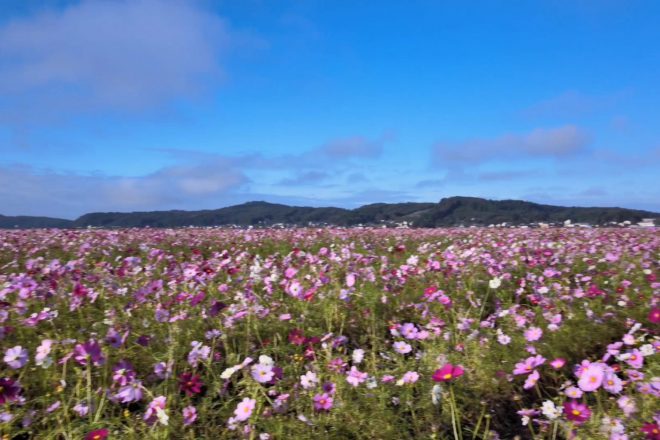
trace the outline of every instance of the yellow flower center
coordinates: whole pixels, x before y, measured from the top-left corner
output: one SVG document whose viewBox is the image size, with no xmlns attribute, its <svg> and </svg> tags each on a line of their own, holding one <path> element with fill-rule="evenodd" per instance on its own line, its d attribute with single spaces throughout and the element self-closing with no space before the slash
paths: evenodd
<svg viewBox="0 0 660 440">
<path fill-rule="evenodd" d="M 575 416 L 579 416 L 581 413 L 582 412 L 576 409 L 574 409 L 573 408 L 572 413 Z"/>
<path fill-rule="evenodd" d="M 451 379 L 452 375 L 451 373 L 448 373 L 444 375 L 443 378 L 446 379 Z"/>
</svg>

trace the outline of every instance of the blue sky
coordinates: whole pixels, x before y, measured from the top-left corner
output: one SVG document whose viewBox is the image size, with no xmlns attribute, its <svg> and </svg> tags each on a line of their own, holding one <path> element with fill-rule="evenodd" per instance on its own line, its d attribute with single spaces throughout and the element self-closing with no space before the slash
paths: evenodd
<svg viewBox="0 0 660 440">
<path fill-rule="evenodd" d="M 101 0 L 77 1 L 4 0 L 0 9 L 0 213 L 75 217 L 85 212 L 216 208 L 255 199 L 303 205 L 352 207 L 374 202 L 431 201 L 454 195 L 522 199 L 551 204 L 587 206 L 620 206 L 660 211 L 660 25 L 660 3 L 653 1 L 558 1 L 408 2 L 234 1 Z"/>
</svg>

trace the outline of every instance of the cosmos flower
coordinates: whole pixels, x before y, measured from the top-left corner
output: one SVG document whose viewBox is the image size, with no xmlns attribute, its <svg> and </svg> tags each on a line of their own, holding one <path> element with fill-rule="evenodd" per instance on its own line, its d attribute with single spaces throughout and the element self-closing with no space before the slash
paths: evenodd
<svg viewBox="0 0 660 440">
<path fill-rule="evenodd" d="M 451 364 L 447 364 L 442 367 L 434 372 L 432 379 L 437 382 L 441 382 L 450 381 L 463 375 L 465 370 L 460 366 L 455 366 Z"/>
<path fill-rule="evenodd" d="M 534 387 L 538 381 L 540 377 L 540 375 L 537 370 L 534 370 L 527 378 L 523 386 L 524 389 L 529 389 Z"/>
<path fill-rule="evenodd" d="M 603 381 L 604 376 L 604 372 L 603 368 L 601 364 L 594 363 L 582 370 L 578 383 L 580 389 L 586 392 L 592 392 L 598 389 L 601 385 Z"/>
<path fill-rule="evenodd" d="M 268 383 L 273 379 L 274 375 L 273 367 L 271 365 L 267 365 L 260 363 L 251 366 L 251 375 L 257 382 L 262 383 Z"/>
<path fill-rule="evenodd" d="M 396 352 L 400 354 L 406 354 L 411 352 L 412 351 L 412 347 L 408 344 L 402 341 L 398 341 L 393 343 L 393 347 Z"/>
<path fill-rule="evenodd" d="M 245 421 L 251 416 L 254 409 L 256 405 L 256 400 L 249 398 L 244 398 L 237 406 L 234 412 L 236 422 L 237 421 Z"/>
<path fill-rule="evenodd" d="M 300 376 L 300 382 L 304 389 L 310 389 L 314 387 L 318 383 L 318 379 L 316 374 L 315 373 L 311 371 L 307 371 L 304 375 Z"/>
<path fill-rule="evenodd" d="M 104 440 L 108 438 L 109 433 L 108 429 L 103 429 L 95 430 L 88 433 L 84 438 L 86 440 Z"/>
<path fill-rule="evenodd" d="M 513 373 L 514 375 L 527 374 L 531 373 L 535 368 L 543 364 L 546 360 L 545 358 L 539 355 L 529 357 L 522 362 L 516 363 Z"/>
<path fill-rule="evenodd" d="M 346 379 L 348 383 L 355 387 L 367 380 L 368 374 L 364 372 L 360 372 L 355 366 L 352 366 L 348 374 Z"/>
<path fill-rule="evenodd" d="M 195 422 L 197 418 L 197 411 L 195 407 L 193 406 L 188 406 L 184 408 L 183 408 L 182 412 L 183 416 L 184 426 L 188 426 Z"/>
<path fill-rule="evenodd" d="M 96 340 L 90 340 L 82 344 L 77 344 L 74 348 L 74 359 L 81 365 L 86 366 L 90 364 L 90 363 L 95 366 L 99 366 L 103 364 L 105 360 L 100 346 Z"/>
<path fill-rule="evenodd" d="M 27 363 L 29 358 L 29 354 L 28 350 L 20 346 L 15 346 L 15 347 L 7 349 L 4 356 L 4 361 L 10 368 L 15 369 L 20 369 Z"/>
<path fill-rule="evenodd" d="M 317 411 L 329 411 L 333 406 L 333 397 L 327 393 L 321 393 L 323 394 L 318 394 L 313 397 L 314 405 L 314 409 Z"/>
<path fill-rule="evenodd" d="M 660 440 L 660 427 L 657 422 L 653 423 L 646 423 L 640 428 L 641 432 L 645 434 L 645 439 L 656 440 Z"/>
<path fill-rule="evenodd" d="M 158 396 L 151 401 L 148 406 L 143 418 L 148 425 L 152 425 L 158 422 L 163 425 L 167 426 L 168 424 L 169 418 L 165 411 L 166 407 L 166 400 L 167 400 L 165 396 Z"/>
<path fill-rule="evenodd" d="M 564 402 L 563 407 L 566 418 L 571 421 L 577 425 L 579 425 L 587 421 L 591 416 L 591 411 L 586 405 L 581 403 L 576 400 L 571 400 Z"/>
<path fill-rule="evenodd" d="M 136 380 L 125 386 L 121 387 L 117 393 L 116 392 L 115 398 L 122 403 L 129 403 L 136 402 L 142 400 L 143 394 L 143 389 L 141 381 Z"/>
<path fill-rule="evenodd" d="M 17 400 L 21 391 L 21 388 L 17 381 L 7 377 L 3 377 L 5 378 L 0 378 L 0 405 L 4 405 L 7 403 L 11 403 Z"/>
<path fill-rule="evenodd" d="M 533 342 L 538 340 L 542 337 L 543 333 L 542 329 L 538 327 L 531 327 L 525 331 L 524 334 L 525 337 L 528 342 Z"/>
<path fill-rule="evenodd" d="M 202 389 L 203 384 L 201 380 L 199 375 L 195 375 L 192 373 L 186 372 L 188 373 L 182 373 L 179 377 L 179 387 L 180 391 L 185 393 L 188 397 L 200 393 Z"/>
</svg>

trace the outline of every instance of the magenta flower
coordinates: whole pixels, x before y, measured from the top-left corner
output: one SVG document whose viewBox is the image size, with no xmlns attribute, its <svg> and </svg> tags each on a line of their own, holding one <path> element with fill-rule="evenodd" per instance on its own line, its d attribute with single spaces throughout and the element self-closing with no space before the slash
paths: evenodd
<svg viewBox="0 0 660 440">
<path fill-rule="evenodd" d="M 86 366 L 90 364 L 90 362 L 95 366 L 101 365 L 105 360 L 101 350 L 101 347 L 96 340 L 90 340 L 83 344 L 77 344 L 74 348 L 74 359 L 81 365 Z"/>
<path fill-rule="evenodd" d="M 602 365 L 597 363 L 593 363 L 588 366 L 582 370 L 578 383 L 579 388 L 586 392 L 591 392 L 597 390 L 601 386 L 604 376 L 604 370 Z"/>
<path fill-rule="evenodd" d="M 183 415 L 184 426 L 188 426 L 195 422 L 197 418 L 197 412 L 195 407 L 193 406 L 188 406 L 182 409 L 184 410 L 182 411 Z"/>
<path fill-rule="evenodd" d="M 451 364 L 446 364 L 441 368 L 435 371 L 432 377 L 434 381 L 439 382 L 443 382 L 452 380 L 463 375 L 465 370 L 460 366 L 455 366 Z"/>
<path fill-rule="evenodd" d="M 107 439 L 109 434 L 109 430 L 107 429 L 98 429 L 100 430 L 95 430 L 88 433 L 84 438 L 86 440 L 103 440 Z"/>
<path fill-rule="evenodd" d="M 28 361 L 29 357 L 29 353 L 27 349 L 22 348 L 22 346 L 16 346 L 6 350 L 4 358 L 4 362 L 8 364 L 10 368 L 15 369 L 19 369 L 23 367 Z"/>
<path fill-rule="evenodd" d="M 317 411 L 329 411 L 333 406 L 333 398 L 327 392 L 322 394 L 318 394 L 313 397 L 314 405 L 314 409 Z"/>
<path fill-rule="evenodd" d="M 254 409 L 256 405 L 256 400 L 248 398 L 244 398 L 237 406 L 234 412 L 236 421 L 245 421 L 251 416 Z"/>
<path fill-rule="evenodd" d="M 652 323 L 656 324 L 660 323 L 660 308 L 656 307 L 655 307 L 650 310 L 648 317 L 648 320 Z"/>
<path fill-rule="evenodd" d="M 564 412 L 566 415 L 567 419 L 578 425 L 583 423 L 589 419 L 591 415 L 591 411 L 586 405 L 579 402 L 575 400 L 570 400 L 563 403 Z"/>
</svg>

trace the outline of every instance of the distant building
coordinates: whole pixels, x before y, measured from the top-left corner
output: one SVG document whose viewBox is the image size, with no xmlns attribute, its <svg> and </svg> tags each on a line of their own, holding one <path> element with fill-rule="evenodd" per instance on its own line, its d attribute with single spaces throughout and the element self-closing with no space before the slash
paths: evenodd
<svg viewBox="0 0 660 440">
<path fill-rule="evenodd" d="M 653 218 L 645 218 L 641 221 L 636 224 L 640 227 L 654 227 L 655 225 L 655 219 Z"/>
</svg>

